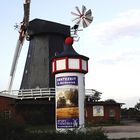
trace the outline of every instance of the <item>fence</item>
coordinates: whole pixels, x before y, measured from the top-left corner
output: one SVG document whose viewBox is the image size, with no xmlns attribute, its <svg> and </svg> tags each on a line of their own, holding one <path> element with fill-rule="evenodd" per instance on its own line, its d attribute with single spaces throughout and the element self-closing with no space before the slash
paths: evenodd
<svg viewBox="0 0 140 140">
<path fill-rule="evenodd" d="M 10 92 L 6 90 L 5 91 L 1 91 L 0 94 L 0 95 L 5 96 L 7 96 L 19 99 L 27 99 L 36 98 L 34 99 L 41 98 L 54 98 L 55 96 L 55 88 L 38 88 L 34 89 L 28 89 L 14 90 L 10 91 Z M 91 94 L 93 93 L 94 95 L 95 91 L 92 89 L 86 89 L 85 92 L 85 94 Z"/>
</svg>

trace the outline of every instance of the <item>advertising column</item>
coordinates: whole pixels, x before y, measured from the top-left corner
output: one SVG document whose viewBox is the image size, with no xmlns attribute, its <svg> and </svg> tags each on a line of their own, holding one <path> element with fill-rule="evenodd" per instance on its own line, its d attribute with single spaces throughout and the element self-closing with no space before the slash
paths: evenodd
<svg viewBox="0 0 140 140">
<path fill-rule="evenodd" d="M 85 93 L 84 88 L 85 90 L 84 83 L 84 74 L 78 73 L 60 73 L 55 75 L 56 93 L 56 128 L 57 130 L 62 129 L 73 129 L 81 127 L 84 123 L 84 109 L 83 111 L 84 105 L 84 98 L 81 96 L 84 96 Z"/>
<path fill-rule="evenodd" d="M 55 96 L 56 104 L 56 130 L 73 130 L 81 128 L 85 127 L 84 126 L 85 121 L 84 118 L 85 114 L 84 113 L 85 91 L 85 75 L 88 71 L 88 62 L 89 58 L 85 56 L 81 55 L 76 52 L 72 46 L 73 42 L 73 38 L 68 36 L 65 40 L 64 51 L 61 53 L 56 54 L 56 55 L 52 60 L 52 73 L 55 74 L 55 86 L 56 92 Z"/>
</svg>

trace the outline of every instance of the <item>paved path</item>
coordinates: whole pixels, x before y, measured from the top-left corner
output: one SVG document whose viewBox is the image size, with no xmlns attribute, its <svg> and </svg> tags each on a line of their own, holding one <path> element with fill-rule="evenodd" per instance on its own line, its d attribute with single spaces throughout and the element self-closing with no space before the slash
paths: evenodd
<svg viewBox="0 0 140 140">
<path fill-rule="evenodd" d="M 117 126 L 103 127 L 103 129 L 107 135 L 109 139 L 110 138 L 112 139 L 114 138 L 118 139 L 123 138 L 140 138 L 140 125 L 134 124 L 133 125 Z"/>
<path fill-rule="evenodd" d="M 140 123 L 134 123 L 130 124 L 121 126 L 108 126 L 102 127 L 102 128 L 107 136 L 109 137 L 107 138 L 113 139 L 128 138 L 140 138 Z M 95 129 L 94 127 L 93 129 Z"/>
<path fill-rule="evenodd" d="M 109 139 L 117 139 L 126 138 L 124 139 L 129 138 L 140 138 L 140 132 L 129 132 L 131 133 L 125 132 L 120 132 L 114 133 L 113 132 L 105 134 L 107 135 Z"/>
</svg>

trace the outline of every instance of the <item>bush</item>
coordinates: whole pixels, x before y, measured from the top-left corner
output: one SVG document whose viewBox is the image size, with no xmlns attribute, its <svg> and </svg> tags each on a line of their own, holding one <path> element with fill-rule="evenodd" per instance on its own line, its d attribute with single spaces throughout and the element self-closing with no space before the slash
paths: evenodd
<svg viewBox="0 0 140 140">
<path fill-rule="evenodd" d="M 24 130 L 24 126 L 21 124 L 16 123 L 14 120 L 8 120 L 0 119 L 0 139 L 5 140 L 22 140 L 22 136 L 23 136 L 25 131 Z"/>
<path fill-rule="evenodd" d="M 26 121 L 27 121 L 27 123 L 34 125 L 44 124 L 45 123 L 45 119 L 43 113 L 40 111 L 34 111 L 31 113 L 30 114 Z"/>
<path fill-rule="evenodd" d="M 36 134 L 38 133 L 35 133 L 27 137 L 26 140 L 29 140 L 27 139 L 32 140 L 108 140 L 107 136 L 104 133 L 101 129 L 96 129 L 98 130 L 84 132 L 78 131 L 79 132 L 75 131 L 59 132 L 57 132 L 53 131 L 55 132 L 40 133 Z"/>
<path fill-rule="evenodd" d="M 43 109 L 39 109 L 41 110 L 35 110 L 31 112 L 28 112 L 28 115 L 25 115 L 24 117 L 27 124 L 36 125 L 45 125 L 48 124 L 46 125 L 50 124 L 54 124 L 55 122 L 55 117 L 54 116 L 56 115 L 52 114 L 52 116 L 48 115 L 50 111 Z"/>
<path fill-rule="evenodd" d="M 50 131 L 49 128 L 47 132 L 47 130 L 41 131 L 32 131 L 32 132 L 27 130 L 22 124 L 19 124 L 12 120 L 2 120 L 1 118 L 0 123 L 0 139 L 3 140 L 108 140 L 107 136 L 104 133 L 101 129 L 98 129 L 91 131 L 86 130 L 86 132 L 82 131 L 76 131 L 78 130 L 72 131 L 62 132 Z"/>
</svg>

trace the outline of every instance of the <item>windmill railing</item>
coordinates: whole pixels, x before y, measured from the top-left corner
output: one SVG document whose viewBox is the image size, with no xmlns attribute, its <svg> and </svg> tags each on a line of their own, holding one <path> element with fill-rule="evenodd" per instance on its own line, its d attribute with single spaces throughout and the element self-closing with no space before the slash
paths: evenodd
<svg viewBox="0 0 140 140">
<path fill-rule="evenodd" d="M 55 96 L 55 88 L 38 88 L 34 89 L 27 89 L 15 90 L 11 90 L 11 92 L 7 91 L 8 90 L 2 91 L 0 92 L 0 96 L 4 96 L 11 97 L 18 99 L 27 99 L 36 98 L 34 99 L 41 98 L 54 98 Z M 94 90 L 92 89 L 86 89 L 85 92 L 86 96 L 88 94 L 94 93 Z"/>
</svg>

